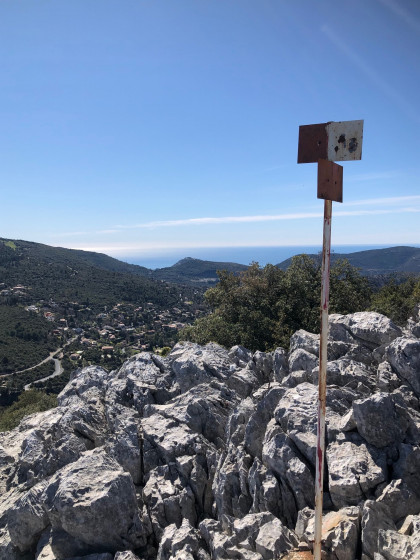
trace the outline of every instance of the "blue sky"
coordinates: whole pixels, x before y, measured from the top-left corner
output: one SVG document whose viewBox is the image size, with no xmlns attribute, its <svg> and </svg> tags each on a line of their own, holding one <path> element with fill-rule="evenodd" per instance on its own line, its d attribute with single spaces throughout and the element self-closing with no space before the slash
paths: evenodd
<svg viewBox="0 0 420 560">
<path fill-rule="evenodd" d="M 73 248 L 92 249 L 123 258 L 165 250 L 226 246 L 318 245 L 321 241 L 323 201 L 316 199 L 316 164 L 296 165 L 299 124 L 364 119 L 363 158 L 358 162 L 344 162 L 344 203 L 333 203 L 333 244 L 420 244 L 420 103 L 420 3 L 416 0 L 355 0 L 351 3 L 323 0 L 4 0 L 0 1 L 0 142 L 1 236 Z"/>
</svg>

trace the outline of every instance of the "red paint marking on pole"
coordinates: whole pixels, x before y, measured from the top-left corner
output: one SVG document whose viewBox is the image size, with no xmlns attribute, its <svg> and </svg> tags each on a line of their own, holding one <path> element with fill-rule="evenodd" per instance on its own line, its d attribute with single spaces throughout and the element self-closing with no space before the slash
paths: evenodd
<svg viewBox="0 0 420 560">
<path fill-rule="evenodd" d="M 316 474 L 315 485 L 315 527 L 314 556 L 315 560 L 321 560 L 322 519 L 323 493 L 324 460 L 325 450 L 325 424 L 326 402 L 326 376 L 327 358 L 328 324 L 329 286 L 330 262 L 332 200 L 324 200 L 324 207 L 323 249 L 322 260 L 321 308 L 321 327 L 319 361 L 319 378 L 318 393 L 319 397 L 318 408 L 317 451 Z"/>
</svg>

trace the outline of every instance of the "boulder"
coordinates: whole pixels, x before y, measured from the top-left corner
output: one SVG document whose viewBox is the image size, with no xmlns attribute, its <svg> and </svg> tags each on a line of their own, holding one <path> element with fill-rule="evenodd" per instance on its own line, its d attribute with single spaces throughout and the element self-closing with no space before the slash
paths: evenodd
<svg viewBox="0 0 420 560">
<path fill-rule="evenodd" d="M 311 353 L 301 348 L 298 348 L 289 355 L 289 372 L 300 371 L 302 370 L 309 374 L 318 364 L 318 358 Z"/>
<path fill-rule="evenodd" d="M 225 381 L 229 375 L 231 362 L 227 350 L 216 344 L 210 343 L 203 347 L 191 342 L 181 342 L 174 346 L 167 358 L 173 377 L 181 392 L 185 392 L 197 385 L 201 383 L 208 383 L 213 380 Z"/>
<path fill-rule="evenodd" d="M 420 340 L 416 338 L 399 337 L 392 342 L 386 349 L 386 355 L 387 359 L 399 377 L 406 381 L 412 389 L 417 397 L 420 397 Z"/>
<path fill-rule="evenodd" d="M 189 559 L 210 560 L 210 556 L 205 549 L 206 546 L 199 532 L 184 518 L 179 528 L 174 524 L 167 527 L 163 534 L 160 542 L 157 560 L 171 560 L 176 558 L 183 559 Z"/>
<path fill-rule="evenodd" d="M 35 560 L 55 560 L 77 558 L 83 558 L 95 554 L 95 549 L 75 537 L 73 537 L 63 530 L 58 528 L 52 528 L 50 525 L 42 534 L 37 544 Z"/>
<path fill-rule="evenodd" d="M 329 490 L 334 506 L 339 509 L 346 506 L 357 505 L 367 498 L 373 496 L 376 488 L 387 479 L 386 457 L 373 447 L 366 444 L 359 438 L 353 437 L 349 440 L 339 440 L 328 445 L 326 452 L 329 478 Z"/>
<path fill-rule="evenodd" d="M 420 557 L 420 516 L 411 516 L 411 518 L 398 532 L 394 530 L 388 530 L 384 528 L 379 529 L 378 534 L 378 551 L 385 560 L 418 560 Z"/>
<path fill-rule="evenodd" d="M 259 384 L 261 385 L 269 381 L 273 370 L 273 354 L 259 351 L 256 351 L 253 356 L 253 361 L 255 365 L 255 369 L 259 379 Z"/>
<path fill-rule="evenodd" d="M 48 518 L 43 506 L 42 495 L 47 484 L 44 480 L 23 494 L 13 505 L 9 510 L 7 519 L 9 532 L 12 544 L 22 552 L 30 551 L 37 543 L 40 536 L 49 523 Z"/>
<path fill-rule="evenodd" d="M 420 514 L 420 496 L 416 495 L 412 489 L 401 479 L 393 479 L 383 490 L 377 501 L 379 503 L 384 503 L 388 508 L 394 523 L 397 523 L 408 514 Z"/>
<path fill-rule="evenodd" d="M 137 411 L 115 403 L 114 406 L 107 406 L 106 411 L 106 417 L 110 432 L 106 442 L 105 448 L 108 454 L 115 459 L 124 470 L 130 474 L 133 480 L 134 484 L 140 484 L 142 477 L 141 445 L 140 426 L 140 419 Z"/>
<path fill-rule="evenodd" d="M 370 395 L 376 385 L 376 375 L 371 369 L 364 364 L 347 358 L 341 358 L 327 363 L 327 386 L 345 387 L 349 389 L 353 389 L 359 395 Z M 319 369 L 317 366 L 312 372 L 313 384 L 318 384 Z"/>
<path fill-rule="evenodd" d="M 335 339 L 339 339 L 336 335 L 340 332 L 338 325 L 344 328 L 352 337 L 342 341 L 347 342 L 353 339 L 363 344 L 367 345 L 372 349 L 376 348 L 382 345 L 391 343 L 396 338 L 402 335 L 401 329 L 385 316 L 375 312 L 358 312 L 346 315 L 333 314 L 329 316 L 329 321 L 331 334 Z"/>
<path fill-rule="evenodd" d="M 315 465 L 317 420 L 318 392 L 316 387 L 308 383 L 302 383 L 295 388 L 289 389 L 280 400 L 274 414 L 274 416 L 277 422 L 303 455 L 311 464 L 314 469 Z"/>
<path fill-rule="evenodd" d="M 260 527 L 255 543 L 256 551 L 261 555 L 264 560 L 270 560 L 281 554 L 289 551 L 295 547 L 298 543 L 297 539 L 293 532 L 283 525 L 279 519 L 276 518 Z"/>
<path fill-rule="evenodd" d="M 399 443 L 403 441 L 410 423 L 410 417 L 405 405 L 403 398 L 398 394 L 376 393 L 364 399 L 353 401 L 353 410 L 354 418 L 358 432 L 367 442 L 378 448 L 382 448 L 394 443 Z"/>
<path fill-rule="evenodd" d="M 399 388 L 401 384 L 401 380 L 393 371 L 392 367 L 390 363 L 385 361 L 379 364 L 377 371 L 376 384 L 379 391 L 384 392 L 390 393 Z"/>
<path fill-rule="evenodd" d="M 395 530 L 396 528 L 392 519 L 392 515 L 387 505 L 383 502 L 376 502 L 368 499 L 364 504 L 363 508 L 361 525 L 362 527 L 362 549 L 364 558 L 374 559 L 374 553 L 378 552 L 378 533 L 380 529 L 388 529 Z"/>
<path fill-rule="evenodd" d="M 264 465 L 272 470 L 275 475 L 280 481 L 282 493 L 282 498 L 284 514 L 288 516 L 288 524 L 292 523 L 293 527 L 296 520 L 298 510 L 308 506 L 313 508 L 314 502 L 314 475 L 311 471 L 307 463 L 300 454 L 291 438 L 285 434 L 281 427 L 272 420 L 268 426 L 263 445 L 262 458 Z"/>
<path fill-rule="evenodd" d="M 281 491 L 277 480 L 272 471 L 263 465 L 261 461 L 256 457 L 249 471 L 248 479 L 249 491 L 252 501 L 252 505 L 250 509 L 250 513 L 256 513 L 269 512 L 280 518 L 282 514 Z"/>
<path fill-rule="evenodd" d="M 60 529 L 88 545 L 116 550 L 137 547 L 145 544 L 146 530 L 140 518 L 134 485 L 130 475 L 122 470 L 119 464 L 100 448 L 85 453 L 79 460 L 63 468 L 52 477 L 44 491 L 43 503 L 52 527 Z"/>
<path fill-rule="evenodd" d="M 336 560 L 354 560 L 357 556 L 357 552 L 360 536 L 360 523 L 361 513 L 359 507 L 348 507 L 336 511 L 332 511 L 323 515 L 322 524 L 322 549 L 326 557 Z M 312 549 L 315 536 L 315 520 L 314 511 L 307 508 L 300 511 L 296 528 L 297 536 L 307 544 Z"/>
<path fill-rule="evenodd" d="M 115 405 L 120 405 L 136 411 L 142 416 L 145 405 L 156 403 L 163 404 L 180 392 L 179 387 L 172 384 L 171 372 L 160 359 L 160 358 L 149 353 L 141 353 L 134 356 L 125 362 L 114 376 L 109 380 L 105 397 L 106 404 L 112 408 Z"/>
<path fill-rule="evenodd" d="M 259 402 L 255 409 L 250 407 L 250 414 L 245 428 L 244 441 L 245 449 L 251 456 L 261 458 L 263 440 L 268 422 L 273 418 L 274 412 L 280 399 L 286 392 L 286 388 L 277 383 L 263 386 L 262 391 L 253 394 L 253 399 Z"/>
<path fill-rule="evenodd" d="M 319 345 L 320 335 L 311 333 L 304 330 L 300 329 L 293 334 L 290 339 L 290 346 L 289 350 L 291 354 L 298 349 L 302 349 L 312 354 L 318 359 L 319 353 Z"/>
</svg>

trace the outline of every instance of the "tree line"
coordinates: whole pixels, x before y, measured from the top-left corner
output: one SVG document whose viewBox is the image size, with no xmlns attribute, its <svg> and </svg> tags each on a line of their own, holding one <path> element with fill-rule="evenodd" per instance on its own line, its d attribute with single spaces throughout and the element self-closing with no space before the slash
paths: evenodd
<svg viewBox="0 0 420 560">
<path fill-rule="evenodd" d="M 272 265 L 261 267 L 254 262 L 247 270 L 236 275 L 232 272 L 218 271 L 219 283 L 207 291 L 204 296 L 211 309 L 210 313 L 182 331 L 181 338 L 203 344 L 212 341 L 227 347 L 240 344 L 251 350 L 271 350 L 279 346 L 288 347 L 290 336 L 299 328 L 315 333 L 319 332 L 320 318 L 321 259 L 316 260 L 306 255 L 300 255 L 293 258 L 290 266 L 284 271 Z M 368 279 L 344 259 L 334 262 L 330 272 L 330 313 L 345 314 L 368 310 L 384 313 L 398 324 L 404 323 L 413 312 L 420 299 L 420 280 L 411 276 L 402 283 L 392 278 L 379 290 L 374 289 Z"/>
</svg>

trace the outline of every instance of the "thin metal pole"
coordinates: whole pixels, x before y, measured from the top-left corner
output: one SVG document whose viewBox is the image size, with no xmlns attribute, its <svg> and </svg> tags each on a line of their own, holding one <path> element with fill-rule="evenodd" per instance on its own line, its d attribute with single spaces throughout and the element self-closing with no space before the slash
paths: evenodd
<svg viewBox="0 0 420 560">
<path fill-rule="evenodd" d="M 323 488 L 325 441 L 326 388 L 327 347 L 328 337 L 328 316 L 329 294 L 330 266 L 331 234 L 332 200 L 324 200 L 323 250 L 322 255 L 321 311 L 321 325 L 319 359 L 319 386 L 318 409 L 317 446 L 316 474 L 315 487 L 315 525 L 314 560 L 321 560 L 322 519 L 323 499 Z"/>
</svg>

